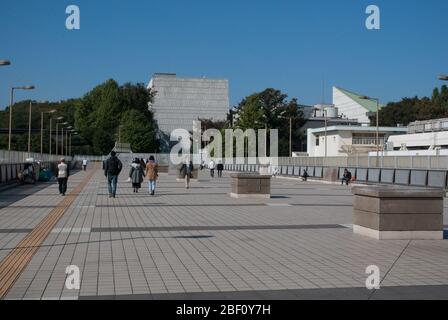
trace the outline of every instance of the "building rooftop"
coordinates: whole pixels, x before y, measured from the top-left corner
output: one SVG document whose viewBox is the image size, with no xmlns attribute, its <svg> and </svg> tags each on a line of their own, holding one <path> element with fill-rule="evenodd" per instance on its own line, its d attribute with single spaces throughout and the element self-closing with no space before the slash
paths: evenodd
<svg viewBox="0 0 448 320">
<path fill-rule="evenodd" d="M 376 108 L 377 106 L 376 101 L 373 100 L 363 99 L 361 97 L 366 95 L 356 93 L 339 87 L 334 87 L 338 90 L 363 107 L 368 111 L 371 112 L 376 112 Z M 379 107 L 380 109 L 385 108 L 383 107 L 385 106 L 380 104 Z"/>
<path fill-rule="evenodd" d="M 354 126 L 348 125 L 350 126 L 331 126 L 327 127 L 327 132 L 330 131 L 348 131 L 369 132 L 376 132 L 376 127 L 368 126 Z M 382 132 L 400 132 L 407 133 L 408 130 L 407 127 L 379 127 L 379 131 Z M 308 130 L 312 133 L 316 133 L 325 132 L 325 128 L 317 128 Z"/>
</svg>

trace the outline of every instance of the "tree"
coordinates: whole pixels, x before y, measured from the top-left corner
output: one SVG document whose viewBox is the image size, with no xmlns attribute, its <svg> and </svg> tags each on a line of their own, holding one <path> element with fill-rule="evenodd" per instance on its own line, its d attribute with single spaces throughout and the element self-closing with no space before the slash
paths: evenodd
<svg viewBox="0 0 448 320">
<path fill-rule="evenodd" d="M 121 130 L 121 139 L 131 144 L 131 149 L 137 153 L 150 153 L 157 152 L 159 147 L 157 136 L 157 129 L 153 122 L 148 121 L 145 114 L 135 109 L 132 109 L 125 112 L 122 117 L 121 122 L 122 129 Z"/>
<path fill-rule="evenodd" d="M 299 131 L 304 122 L 303 114 L 299 109 L 297 99 L 287 100 L 287 95 L 276 89 L 269 88 L 259 93 L 255 93 L 243 99 L 236 108 L 236 116 L 235 127 L 243 130 L 252 129 L 279 129 L 279 156 L 289 156 L 289 130 L 291 121 L 293 149 L 300 147 L 300 142 L 303 138 Z"/>
<path fill-rule="evenodd" d="M 148 108 L 148 104 L 152 99 L 153 95 L 145 88 L 143 84 L 135 84 L 127 83 L 120 87 L 116 81 L 111 79 L 96 87 L 84 96 L 79 105 L 76 111 L 76 125 L 79 129 L 82 135 L 93 148 L 94 153 L 99 154 L 106 154 L 110 152 L 113 147 L 118 135 L 118 129 L 121 123 L 125 128 L 122 136 L 122 140 L 131 144 L 134 152 L 155 152 L 158 148 L 154 148 L 156 139 L 157 127 L 153 118 L 153 114 Z M 147 142 L 138 142 L 144 139 Z"/>
</svg>

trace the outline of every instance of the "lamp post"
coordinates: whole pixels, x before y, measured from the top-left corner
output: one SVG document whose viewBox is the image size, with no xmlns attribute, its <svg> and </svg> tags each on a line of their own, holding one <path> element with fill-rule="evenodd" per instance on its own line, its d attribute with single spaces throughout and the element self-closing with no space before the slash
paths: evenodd
<svg viewBox="0 0 448 320">
<path fill-rule="evenodd" d="M 56 112 L 58 110 L 52 110 L 47 112 L 43 111 L 41 113 L 41 130 L 40 151 L 41 157 L 42 159 L 43 151 L 43 142 L 44 124 L 44 115 L 45 113 L 52 114 Z M 50 143 L 49 147 L 50 149 L 49 154 L 51 154 L 51 124 L 52 120 L 50 117 Z"/>
<path fill-rule="evenodd" d="M 74 131 L 76 130 L 71 130 L 70 134 L 69 143 L 69 155 L 72 156 L 72 136 L 74 135 L 78 135 L 78 132 Z"/>
<path fill-rule="evenodd" d="M 65 130 L 66 134 L 65 135 L 65 156 L 68 156 L 68 135 L 71 130 L 74 127 L 70 126 L 68 127 L 66 127 Z M 62 141 L 63 143 L 64 145 L 64 140 Z M 64 155 L 64 151 L 62 154 Z"/>
<path fill-rule="evenodd" d="M 22 86 L 20 87 L 13 87 L 11 88 L 10 97 L 10 101 L 9 120 L 9 131 L 8 146 L 8 150 L 11 151 L 11 147 L 12 127 L 12 112 L 14 97 L 14 91 L 17 90 L 32 90 L 36 88 L 33 86 Z"/>
<path fill-rule="evenodd" d="M 9 66 L 11 63 L 9 60 L 0 60 L 0 66 Z"/>
<path fill-rule="evenodd" d="M 289 135 L 289 157 L 292 157 L 292 117 L 290 117 L 289 120 L 289 128 L 290 126 Z"/>
<path fill-rule="evenodd" d="M 371 100 L 376 102 L 376 152 L 376 165 L 378 168 L 379 164 L 379 99 L 366 96 L 362 96 L 361 99 L 367 100 Z"/>
<path fill-rule="evenodd" d="M 56 126 L 56 151 L 55 153 L 57 157 L 59 155 L 58 140 L 59 136 L 58 138 L 58 131 L 59 125 L 65 125 L 69 123 L 66 122 L 62 123 L 57 123 Z M 64 118 L 62 117 L 56 118 L 59 120 L 63 120 Z"/>
<path fill-rule="evenodd" d="M 60 153 L 61 151 L 60 155 L 63 156 L 64 154 L 63 155 L 64 143 L 64 129 L 62 126 L 61 131 L 61 141 L 60 139 L 61 144 Z M 65 122 L 60 125 L 63 126 L 64 126 L 68 124 L 68 122 Z"/>
<path fill-rule="evenodd" d="M 439 80 L 444 81 L 448 81 L 448 75 L 441 75 L 440 77 L 439 75 Z"/>
<path fill-rule="evenodd" d="M 30 101 L 29 106 L 29 118 L 28 135 L 28 153 L 32 152 L 31 151 L 31 126 L 32 110 L 32 101 Z"/>
<path fill-rule="evenodd" d="M 327 149 L 328 151 L 327 145 L 328 125 L 327 109 L 324 108 L 323 111 L 324 115 L 325 129 L 325 161 L 327 161 Z"/>
</svg>

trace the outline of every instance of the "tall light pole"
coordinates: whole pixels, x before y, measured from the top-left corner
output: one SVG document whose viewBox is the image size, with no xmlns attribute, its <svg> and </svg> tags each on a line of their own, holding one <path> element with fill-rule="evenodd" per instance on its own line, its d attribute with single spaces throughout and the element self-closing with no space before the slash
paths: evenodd
<svg viewBox="0 0 448 320">
<path fill-rule="evenodd" d="M 78 135 L 78 132 L 74 131 L 76 130 L 71 130 L 69 141 L 69 156 L 72 156 L 72 136 L 74 135 Z"/>
<path fill-rule="evenodd" d="M 65 156 L 68 156 L 68 135 L 71 130 L 74 127 L 70 126 L 65 128 L 66 129 L 65 133 L 66 131 L 65 140 Z M 64 151 L 62 154 L 64 155 Z M 64 141 L 63 142 L 64 144 Z"/>
<path fill-rule="evenodd" d="M 289 157 L 292 157 L 292 117 L 290 117 L 289 120 L 289 124 L 290 128 L 289 133 Z"/>
<path fill-rule="evenodd" d="M 64 129 L 66 128 L 62 127 L 61 130 L 61 156 L 64 156 Z M 64 122 L 63 125 L 67 125 L 68 123 L 69 122 Z"/>
<path fill-rule="evenodd" d="M 30 99 L 29 108 L 29 118 L 28 135 L 28 153 L 32 152 L 31 151 L 31 129 L 32 111 L 32 102 Z"/>
<path fill-rule="evenodd" d="M 371 100 L 376 102 L 376 152 L 376 165 L 378 168 L 379 164 L 379 99 L 366 96 L 362 96 L 361 99 L 367 100 Z"/>
<path fill-rule="evenodd" d="M 14 97 L 14 91 L 17 90 L 32 90 L 36 88 L 33 86 L 22 86 L 20 87 L 13 87 L 11 88 L 10 97 L 10 101 L 9 120 L 9 133 L 8 146 L 8 150 L 11 151 L 11 146 L 12 126 L 12 113 Z"/>
<path fill-rule="evenodd" d="M 448 75 L 441 75 L 440 77 L 439 75 L 439 80 L 444 81 L 448 81 Z"/>
<path fill-rule="evenodd" d="M 41 128 L 40 151 L 41 157 L 42 159 L 43 151 L 43 142 L 44 124 L 44 115 L 45 113 L 52 114 L 58 111 L 54 109 L 55 110 L 47 111 L 48 112 L 42 111 L 41 114 Z M 50 149 L 49 154 L 51 154 L 51 124 L 52 120 L 50 117 L 50 143 L 49 147 Z"/>
<path fill-rule="evenodd" d="M 327 145 L 328 127 L 328 123 L 327 110 L 325 108 L 321 111 L 323 111 L 324 118 L 325 130 L 324 140 L 325 154 L 325 160 L 326 162 L 328 152 L 326 151 L 328 150 Z"/>
<path fill-rule="evenodd" d="M 11 63 L 9 60 L 0 60 L 0 66 L 9 66 Z"/>
<path fill-rule="evenodd" d="M 61 123 L 57 122 L 59 123 L 56 123 L 56 151 L 55 153 L 57 157 L 59 155 L 58 140 L 59 136 L 58 135 L 58 131 L 59 125 L 64 125 L 68 124 L 67 122 Z M 65 118 L 61 117 L 58 117 L 57 120 L 62 120 Z"/>
</svg>

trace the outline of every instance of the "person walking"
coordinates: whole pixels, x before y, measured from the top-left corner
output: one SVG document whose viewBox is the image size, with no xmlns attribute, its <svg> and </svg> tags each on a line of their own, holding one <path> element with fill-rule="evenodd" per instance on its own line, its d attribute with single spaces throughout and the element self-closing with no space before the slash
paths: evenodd
<svg viewBox="0 0 448 320">
<path fill-rule="evenodd" d="M 215 163 L 212 159 L 209 163 L 210 174 L 212 178 L 214 178 L 215 164 Z"/>
<path fill-rule="evenodd" d="M 122 168 L 122 163 L 118 158 L 115 151 L 112 151 L 110 156 L 106 161 L 104 167 L 104 173 L 107 178 L 108 189 L 109 193 L 109 198 L 115 198 L 116 196 L 118 177 L 121 172 Z"/>
<path fill-rule="evenodd" d="M 218 178 L 221 178 L 222 177 L 222 173 L 224 168 L 224 166 L 220 160 L 217 165 Z"/>
<path fill-rule="evenodd" d="M 190 180 L 193 170 L 193 165 L 192 161 L 185 160 L 185 161 L 182 165 L 180 170 L 181 174 L 185 180 L 185 188 L 188 189 L 190 188 Z"/>
<path fill-rule="evenodd" d="M 83 171 L 86 171 L 87 166 L 88 162 L 87 159 L 83 159 L 82 163 Z"/>
<path fill-rule="evenodd" d="M 144 178 L 144 171 L 138 158 L 137 157 L 131 165 L 131 168 L 129 173 L 129 177 L 132 183 L 133 191 L 134 193 L 138 193 L 138 191 L 141 187 L 141 183 L 143 182 Z"/>
<path fill-rule="evenodd" d="M 69 172 L 69 168 L 63 157 L 58 165 L 57 176 L 59 187 L 59 191 L 60 195 L 65 196 L 65 194 L 67 190 L 67 186 L 68 178 L 70 174 Z"/>
<path fill-rule="evenodd" d="M 158 176 L 158 165 L 155 161 L 155 160 L 154 156 L 150 156 L 150 157 L 146 165 L 146 177 L 147 177 L 149 181 L 148 183 L 149 191 L 153 197 L 155 193 L 156 183 Z"/>
</svg>

